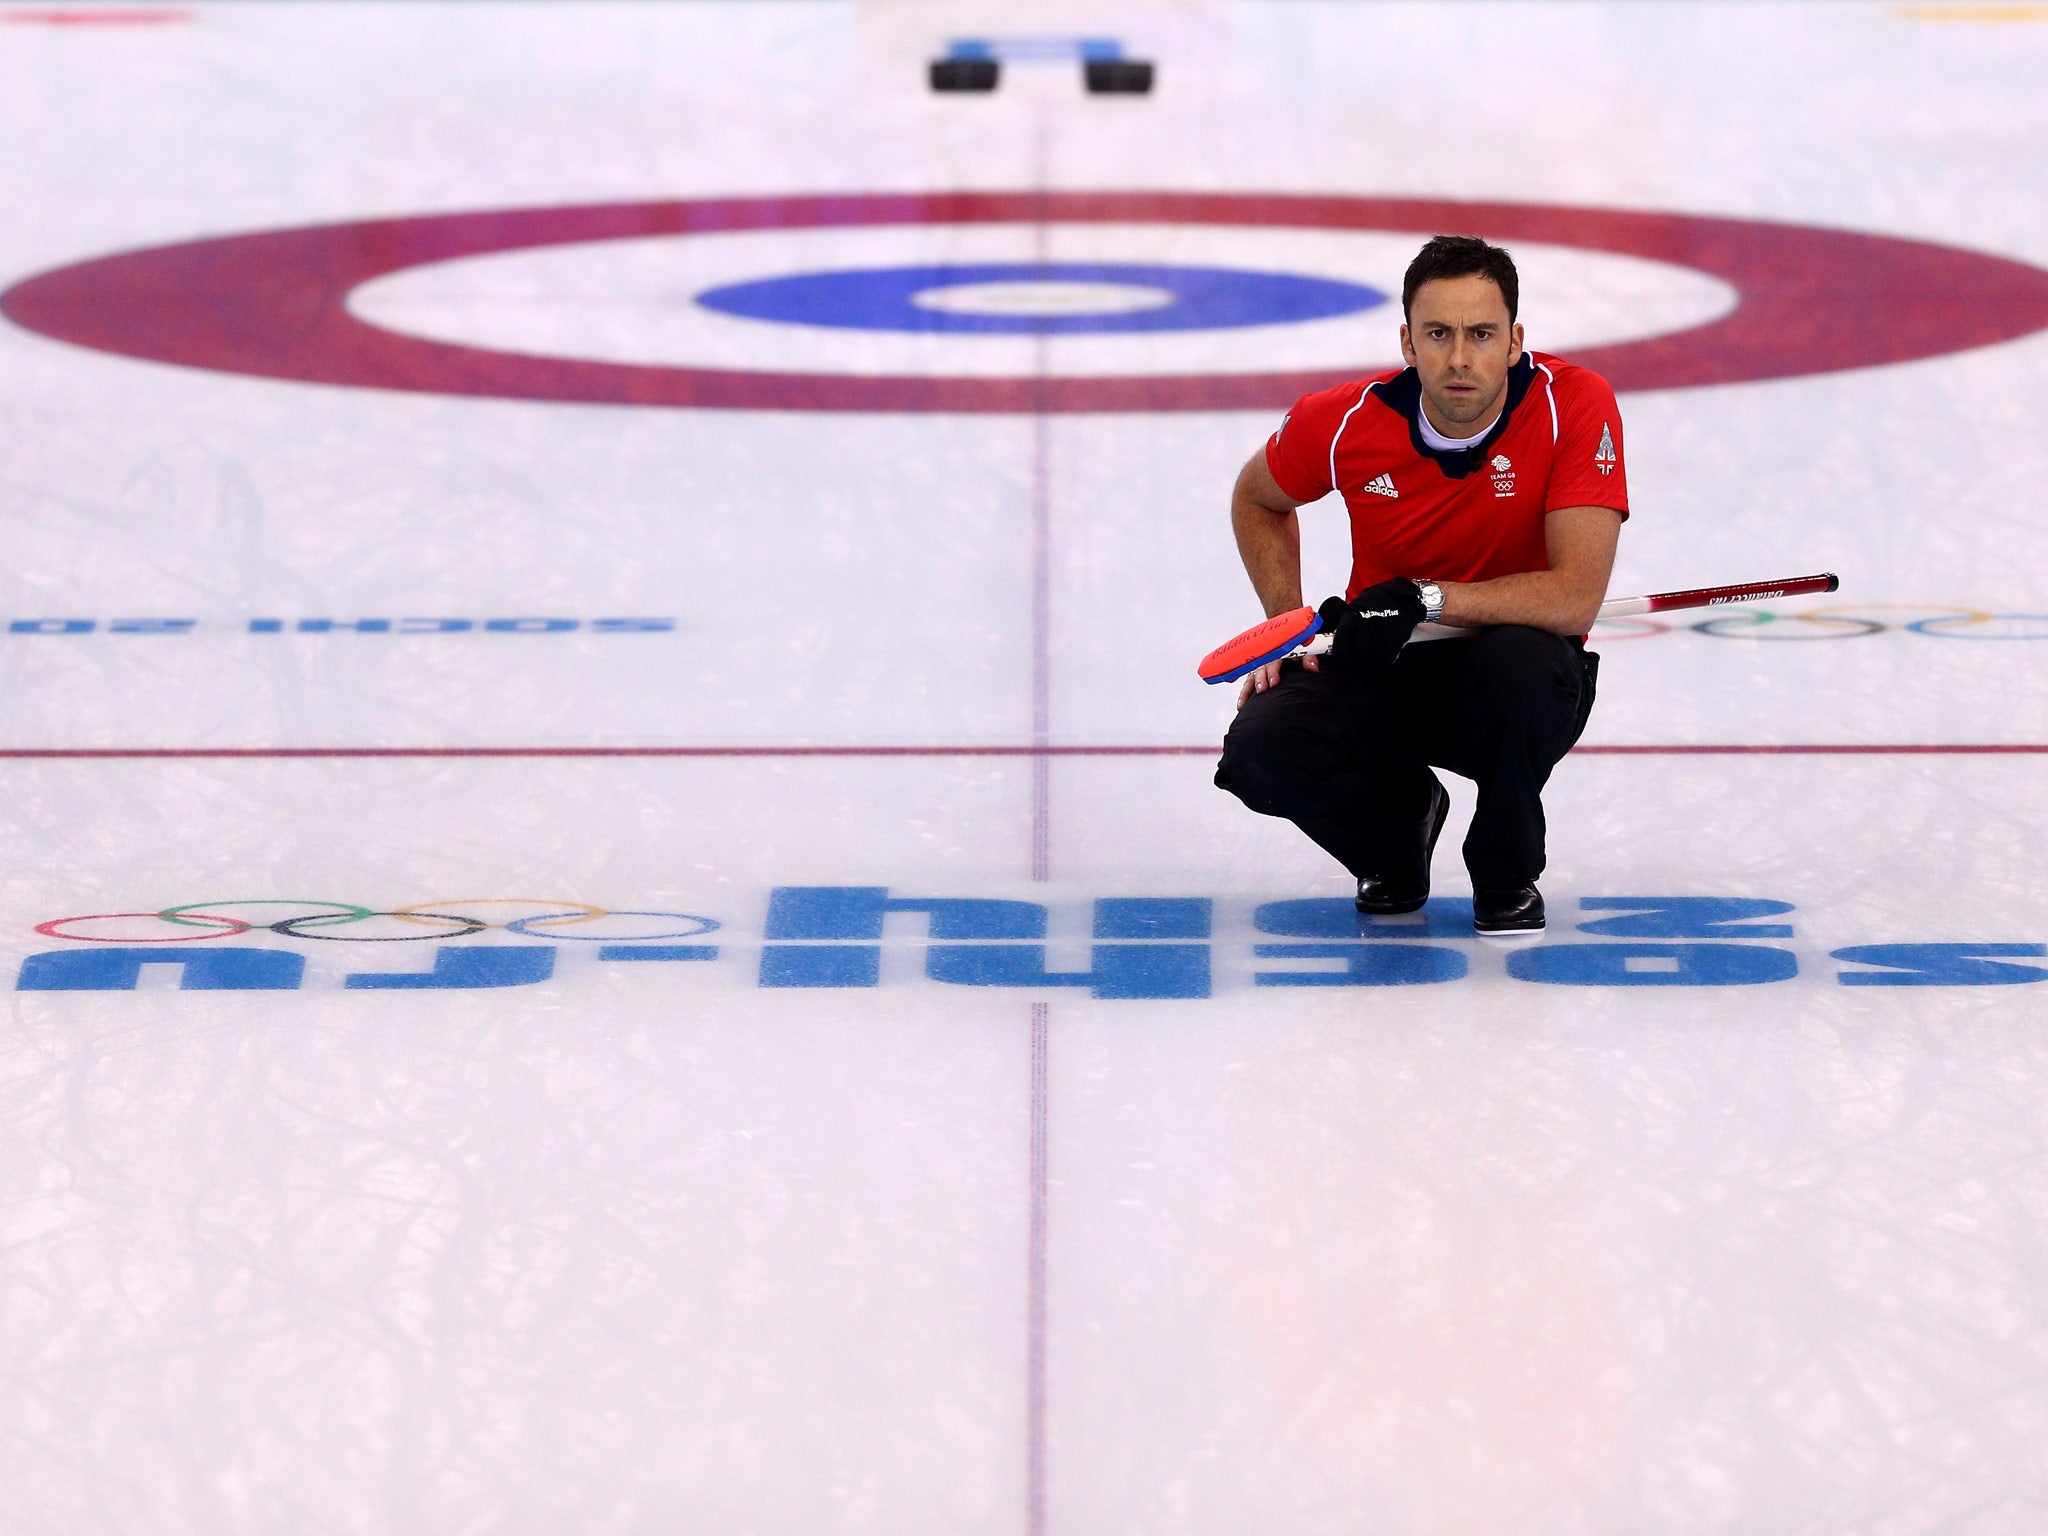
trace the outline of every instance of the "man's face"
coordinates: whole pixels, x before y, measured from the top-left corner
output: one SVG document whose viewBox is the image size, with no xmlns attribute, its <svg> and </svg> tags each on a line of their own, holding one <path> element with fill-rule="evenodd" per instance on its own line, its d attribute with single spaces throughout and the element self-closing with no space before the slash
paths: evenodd
<svg viewBox="0 0 2048 1536">
<path fill-rule="evenodd" d="M 1502 291 L 1491 278 L 1475 274 L 1425 282 L 1417 289 L 1401 337 L 1404 360 L 1418 371 L 1428 417 L 1445 436 L 1467 437 L 1491 425 L 1502 403 L 1508 372 L 1522 357 L 1522 326 L 1510 323 Z"/>
</svg>

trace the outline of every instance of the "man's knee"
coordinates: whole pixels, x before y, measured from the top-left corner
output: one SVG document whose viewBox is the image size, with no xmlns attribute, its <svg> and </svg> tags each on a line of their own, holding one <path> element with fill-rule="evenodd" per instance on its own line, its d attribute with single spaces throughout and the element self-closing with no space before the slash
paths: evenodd
<svg viewBox="0 0 2048 1536">
<path fill-rule="evenodd" d="M 1499 625 L 1482 630 L 1472 641 L 1474 669 L 1505 680 L 1534 678 L 1576 660 L 1577 648 L 1572 641 L 1548 631 L 1520 625 Z"/>
<path fill-rule="evenodd" d="M 1233 731 L 1227 739 L 1215 777 L 1216 784 L 1232 793 L 1249 808 L 1263 814 L 1291 817 L 1309 813 L 1327 792 L 1329 785 L 1344 769 L 1336 753 L 1316 735 L 1285 725 L 1251 732 Z"/>
<path fill-rule="evenodd" d="M 1486 630 L 1474 640 L 1467 680 L 1468 727 L 1490 732 L 1562 737 L 1561 752 L 1577 730 L 1586 682 L 1579 646 L 1560 636 L 1525 626 L 1500 626 Z"/>
<path fill-rule="evenodd" d="M 1294 816 L 1311 813 L 1337 780 L 1354 769 L 1325 702 L 1278 689 L 1255 695 L 1238 714 L 1227 735 L 1214 781 L 1255 811 L 1276 816 Z"/>
</svg>

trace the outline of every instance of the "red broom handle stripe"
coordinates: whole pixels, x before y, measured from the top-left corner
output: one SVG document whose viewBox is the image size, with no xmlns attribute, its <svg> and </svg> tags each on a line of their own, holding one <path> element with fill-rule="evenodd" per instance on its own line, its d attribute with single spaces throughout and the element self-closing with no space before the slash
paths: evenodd
<svg viewBox="0 0 2048 1536">
<path fill-rule="evenodd" d="M 1685 590 L 1612 600 L 1602 605 L 1599 617 L 1612 618 L 1830 592 L 1839 589 L 1839 579 L 1833 572 L 1814 575 L 1727 586 Z"/>
</svg>

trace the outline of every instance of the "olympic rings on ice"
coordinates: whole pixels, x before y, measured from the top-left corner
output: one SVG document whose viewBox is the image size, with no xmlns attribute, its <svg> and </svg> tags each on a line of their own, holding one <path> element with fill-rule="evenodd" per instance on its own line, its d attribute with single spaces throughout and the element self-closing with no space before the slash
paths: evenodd
<svg viewBox="0 0 2048 1536">
<path fill-rule="evenodd" d="M 1990 641 L 2048 640 L 2048 615 L 1991 613 L 1983 610 L 1908 604 L 1833 604 L 1785 614 L 1761 608 L 1714 609 L 1710 616 L 1690 622 L 1641 617 L 1598 620 L 1590 639 L 1603 644 L 1652 638 L 1664 634 L 1688 632 L 1713 638 L 1776 643 L 1852 640 L 1888 632 L 1937 638 Z M 1895 615 L 1917 613 L 1920 617 L 1902 621 Z"/>
<path fill-rule="evenodd" d="M 187 920 L 187 926 L 203 926 L 209 922 L 219 925 L 209 931 L 196 934 L 149 937 L 100 938 L 61 931 L 67 924 L 119 921 L 139 919 L 158 919 L 174 923 L 181 920 L 158 913 L 89 914 L 57 919 L 36 925 L 34 932 L 53 938 L 76 941 L 126 944 L 191 942 L 249 932 L 255 925 L 235 919 L 211 918 Z"/>
<path fill-rule="evenodd" d="M 265 931 L 287 938 L 372 943 L 460 939 L 497 929 L 524 937 L 618 944 L 691 938 L 719 929 L 717 919 L 678 912 L 612 909 L 582 902 L 517 898 L 482 898 L 418 903 L 382 911 L 355 903 L 293 898 L 240 898 L 172 905 L 155 911 L 73 915 L 37 924 L 34 931 L 47 937 L 74 942 L 126 945 L 200 942 Z M 73 931 L 94 924 L 153 924 L 198 931 L 159 933 Z M 220 909 L 293 908 L 296 913 L 262 922 Z M 482 907 L 539 908 L 524 915 L 493 921 L 467 910 Z M 419 932 L 363 932 L 357 926 L 379 919 L 424 930 Z M 612 920 L 641 920 L 624 925 L 634 930 L 654 920 L 660 932 L 618 931 Z M 605 924 L 608 931 L 567 932 L 563 929 Z"/>
<path fill-rule="evenodd" d="M 716 920 L 692 915 L 649 911 L 631 911 L 622 909 L 607 913 L 600 911 L 596 916 L 662 918 L 677 918 L 700 926 L 662 933 L 632 935 L 631 942 L 664 940 L 693 937 L 712 931 L 720 926 Z M 563 921 L 557 917 L 537 916 L 510 921 L 504 925 L 506 930 L 528 936 L 535 936 L 532 925 L 543 925 Z M 545 936 L 587 942 L 614 943 L 620 940 L 605 935 L 558 933 L 551 931 Z M 588 919 L 575 918 L 569 920 L 581 922 Z"/>
<path fill-rule="evenodd" d="M 1903 627 L 1910 632 L 1941 638 L 1955 638 L 1985 640 L 2023 640 L 2048 639 L 2048 615 L 2014 614 L 1972 616 L 1965 618 L 1949 615 L 1916 620 Z M 2000 624 L 2030 626 L 2019 631 L 1972 632 L 1968 626 L 1986 621 Z"/>
<path fill-rule="evenodd" d="M 263 906 L 319 906 L 332 905 L 339 909 L 335 915 L 342 921 L 360 920 L 376 915 L 371 909 L 347 904 L 314 903 L 289 899 L 259 899 L 220 903 L 196 903 L 162 909 L 156 916 L 170 922 L 182 925 L 224 921 L 241 921 L 210 916 L 188 917 L 184 915 L 209 905 Z"/>
<path fill-rule="evenodd" d="M 1694 632 L 1722 639 L 1747 635 L 1755 639 L 1794 643 L 1847 639 L 1884 632 L 1888 626 L 1880 621 L 1829 613 L 1823 610 L 1810 610 L 1785 616 L 1759 608 L 1736 613 L 1727 613 L 1688 625 Z"/>
<path fill-rule="evenodd" d="M 288 937 L 318 939 L 340 939 L 353 942 L 402 942 L 444 938 L 458 938 L 482 931 L 489 925 L 479 920 L 411 908 L 369 915 L 392 917 L 402 921 L 422 923 L 429 919 L 456 924 L 455 931 L 438 930 L 415 934 L 338 936 L 317 932 L 305 932 L 306 927 L 323 927 L 360 920 L 352 918 L 315 915 L 285 920 L 269 925 L 271 930 Z"/>
</svg>

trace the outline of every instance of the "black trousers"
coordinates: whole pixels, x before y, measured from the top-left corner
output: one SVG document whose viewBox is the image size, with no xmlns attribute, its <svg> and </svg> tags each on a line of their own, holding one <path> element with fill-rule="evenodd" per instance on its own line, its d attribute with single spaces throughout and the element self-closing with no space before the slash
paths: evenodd
<svg viewBox="0 0 2048 1536">
<path fill-rule="evenodd" d="M 1477 804 L 1462 852 L 1474 886 L 1503 887 L 1533 882 L 1545 869 L 1545 820 L 1540 796 L 1551 770 L 1577 740 L 1592 706 L 1599 658 L 1576 640 L 1521 626 L 1500 626 L 1470 638 L 1409 645 L 1384 672 L 1358 679 L 1285 663 L 1278 685 L 1249 699 L 1228 732 L 1215 781 L 1256 812 L 1290 819 L 1358 878 L 1395 874 L 1413 860 L 1414 826 L 1428 811 L 1438 784 L 1433 766 L 1476 782 Z"/>
</svg>

